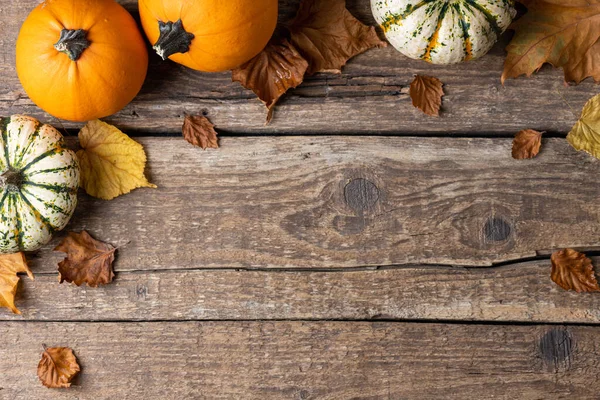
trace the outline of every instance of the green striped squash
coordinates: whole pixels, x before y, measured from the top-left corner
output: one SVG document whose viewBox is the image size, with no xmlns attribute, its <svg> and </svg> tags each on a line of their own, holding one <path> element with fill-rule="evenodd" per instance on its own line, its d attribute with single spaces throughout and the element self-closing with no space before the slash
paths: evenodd
<svg viewBox="0 0 600 400">
<path fill-rule="evenodd" d="M 396 49 L 410 58 L 421 59 L 434 64 L 451 64 L 478 58 L 486 54 L 510 24 L 516 13 L 513 0 L 371 0 L 373 15 L 384 31 L 388 40 Z"/>
<path fill-rule="evenodd" d="M 66 226 L 76 207 L 79 181 L 79 167 L 75 153 L 64 147 L 62 135 L 53 127 L 43 124 L 31 117 L 15 115 L 9 118 L 0 118 L 1 135 L 0 142 L 0 253 L 11 253 L 19 251 L 33 251 L 50 241 L 54 232 L 62 229 Z"/>
</svg>

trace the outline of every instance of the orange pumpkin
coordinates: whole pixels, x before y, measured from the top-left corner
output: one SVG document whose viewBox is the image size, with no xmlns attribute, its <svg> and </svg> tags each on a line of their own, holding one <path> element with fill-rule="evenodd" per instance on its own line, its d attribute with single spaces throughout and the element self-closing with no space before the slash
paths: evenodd
<svg viewBox="0 0 600 400">
<path fill-rule="evenodd" d="M 153 47 L 163 59 L 168 58 L 193 69 L 211 72 L 222 71 L 235 68 L 249 60 L 262 51 L 273 34 L 277 22 L 278 10 L 278 0 L 139 0 L 139 9 L 143 28 Z"/>
<path fill-rule="evenodd" d="M 110 115 L 118 111 L 128 104 L 139 91 L 145 78 L 148 64 L 148 54 L 143 38 L 132 16 L 121 6 L 113 0 L 47 0 L 37 6 L 29 15 L 21 27 L 16 46 L 16 67 L 19 78 L 26 92 L 35 104 L 47 112 L 59 118 L 75 121 L 85 121 Z"/>
</svg>

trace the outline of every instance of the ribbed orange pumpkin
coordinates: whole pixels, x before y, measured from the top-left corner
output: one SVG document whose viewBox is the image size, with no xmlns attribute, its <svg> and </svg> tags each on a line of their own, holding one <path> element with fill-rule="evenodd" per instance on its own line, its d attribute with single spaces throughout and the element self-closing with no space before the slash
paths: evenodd
<svg viewBox="0 0 600 400">
<path fill-rule="evenodd" d="M 153 47 L 163 59 L 168 58 L 178 63 L 197 70 L 212 72 L 228 70 L 237 67 L 254 57 L 266 46 L 274 31 L 277 22 L 278 10 L 278 0 L 139 0 L 139 9 L 143 28 Z"/>
<path fill-rule="evenodd" d="M 16 46 L 16 67 L 19 78 L 26 92 L 35 104 L 47 112 L 59 118 L 75 121 L 85 121 L 110 115 L 118 111 L 128 104 L 139 91 L 145 78 L 148 64 L 148 54 L 143 38 L 134 20 L 127 11 L 113 0 L 47 0 L 37 6 L 30 14 L 21 27 Z"/>
</svg>

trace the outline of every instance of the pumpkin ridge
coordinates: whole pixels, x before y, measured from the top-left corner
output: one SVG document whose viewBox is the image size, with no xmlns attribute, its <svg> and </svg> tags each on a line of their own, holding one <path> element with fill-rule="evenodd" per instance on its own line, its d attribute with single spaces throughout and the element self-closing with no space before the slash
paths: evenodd
<svg viewBox="0 0 600 400">
<path fill-rule="evenodd" d="M 26 180 L 27 181 L 23 181 L 23 185 L 27 185 L 42 188 L 61 193 L 65 193 L 76 194 L 77 190 L 73 188 L 71 188 L 67 186 L 57 185 L 43 184 L 30 181 Z"/>
<path fill-rule="evenodd" d="M 49 220 L 40 213 L 23 194 L 20 190 L 19 195 L 21 199 L 30 209 L 35 217 L 49 230 L 52 235 L 56 232 L 56 229 Z"/>
<path fill-rule="evenodd" d="M 449 3 L 445 3 L 439 13 L 436 28 L 434 32 L 429 39 L 427 47 L 425 53 L 420 57 L 427 62 L 431 62 L 431 52 L 438 44 L 440 30 L 442 26 L 443 21 L 446 15 L 447 11 L 449 7 Z"/>
<path fill-rule="evenodd" d="M 485 17 L 489 25 L 491 26 L 495 33 L 497 38 L 499 37 L 502 32 L 497 22 L 497 20 L 488 9 L 478 3 L 477 4 L 477 0 L 465 0 L 465 5 L 469 7 L 469 6 L 474 8 L 481 12 Z"/>
<path fill-rule="evenodd" d="M 65 171 L 77 168 L 73 165 L 67 165 L 69 166 L 55 168 L 51 168 L 43 170 L 39 170 L 31 172 L 26 174 L 26 178 L 27 177 L 43 173 L 48 173 Z"/>
<path fill-rule="evenodd" d="M 36 127 L 34 131 L 28 139 L 28 145 L 24 148 L 22 152 L 18 158 L 19 159 L 15 158 L 15 166 L 16 166 L 20 165 L 23 161 L 24 158 L 31 147 L 35 141 L 39 136 L 39 134 L 40 130 L 43 125 L 38 121 L 36 121 Z"/>
<path fill-rule="evenodd" d="M 9 204 L 13 204 L 14 208 L 16 224 L 15 230 L 16 228 L 15 236 L 17 240 L 17 245 L 19 249 L 23 248 L 23 237 L 24 233 L 22 230 L 21 214 L 17 205 L 15 196 L 14 192 L 10 192 L 10 200 Z M 10 206 L 9 209 L 10 211 Z"/>
<path fill-rule="evenodd" d="M 61 151 L 62 151 L 66 150 L 60 146 L 60 144 L 57 145 L 59 146 L 49 150 L 37 156 L 20 169 L 21 172 L 23 172 L 42 159 L 47 157 L 53 154 L 56 154 Z"/>
<path fill-rule="evenodd" d="M 4 148 L 4 152 L 6 164 L 6 169 L 10 169 L 11 165 L 9 156 L 8 141 L 8 133 L 7 129 L 8 125 L 12 119 L 12 117 L 10 118 L 2 118 L 2 122 L 1 120 L 0 126 L 2 130 L 2 136 Z"/>
<path fill-rule="evenodd" d="M 45 200 L 40 198 L 30 191 L 25 187 L 20 190 L 23 192 L 28 196 L 32 197 L 41 202 L 47 208 L 51 209 L 60 213 L 66 216 L 70 216 L 71 214 L 55 204 L 48 204 Z"/>
<path fill-rule="evenodd" d="M 390 12 L 385 21 L 380 24 L 381 28 L 386 32 L 390 29 L 392 25 L 398 24 L 407 17 L 411 15 L 413 12 L 430 3 L 437 0 L 422 0 L 421 2 L 413 6 L 407 6 L 403 13 L 392 13 Z"/>
<path fill-rule="evenodd" d="M 453 5 L 457 13 L 463 33 L 464 45 L 465 57 L 465 61 L 470 61 L 473 57 L 472 50 L 473 52 L 471 39 L 469 34 L 470 24 L 466 20 L 462 11 L 461 13 L 460 5 L 455 3 Z"/>
</svg>

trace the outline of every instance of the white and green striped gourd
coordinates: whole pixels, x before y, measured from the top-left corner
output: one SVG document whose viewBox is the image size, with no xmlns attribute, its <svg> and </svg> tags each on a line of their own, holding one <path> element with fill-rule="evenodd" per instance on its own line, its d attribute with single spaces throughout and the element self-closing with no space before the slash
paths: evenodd
<svg viewBox="0 0 600 400">
<path fill-rule="evenodd" d="M 0 142 L 0 253 L 10 253 L 35 250 L 50 241 L 53 233 L 64 228 L 74 212 L 77 201 L 77 191 L 79 183 L 79 167 L 75 153 L 64 147 L 62 135 L 53 127 L 43 124 L 31 117 L 15 115 L 9 118 L 0 118 L 1 137 Z"/>
<path fill-rule="evenodd" d="M 478 58 L 486 54 L 510 24 L 516 13 L 513 0 L 371 0 L 373 15 L 384 31 L 389 42 L 399 51 L 410 58 L 421 59 L 434 64 L 452 64 Z"/>
</svg>

